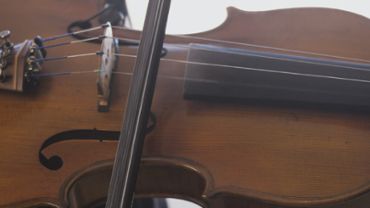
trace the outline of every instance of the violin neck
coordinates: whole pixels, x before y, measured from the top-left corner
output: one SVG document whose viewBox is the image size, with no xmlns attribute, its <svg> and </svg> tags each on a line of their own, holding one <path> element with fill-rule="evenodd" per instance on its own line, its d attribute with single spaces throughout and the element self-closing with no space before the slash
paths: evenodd
<svg viewBox="0 0 370 208">
<path fill-rule="evenodd" d="M 132 79 L 122 128 L 110 183 L 106 208 L 128 208 L 132 206 L 133 196 L 135 189 L 137 174 L 140 162 L 148 119 L 150 112 L 151 105 L 159 63 L 163 42 L 170 3 L 170 0 L 151 0 L 149 2 L 147 15 L 143 31 L 143 35 L 139 49 Z"/>
</svg>

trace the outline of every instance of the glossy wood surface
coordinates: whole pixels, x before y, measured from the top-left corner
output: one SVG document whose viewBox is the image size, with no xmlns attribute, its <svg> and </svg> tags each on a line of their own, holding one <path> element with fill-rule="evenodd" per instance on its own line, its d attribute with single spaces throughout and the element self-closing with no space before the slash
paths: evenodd
<svg viewBox="0 0 370 208">
<path fill-rule="evenodd" d="M 183 77 L 185 68 L 182 63 L 162 62 L 152 109 L 157 117 L 157 127 L 147 138 L 144 149 L 144 160 L 138 184 L 138 196 L 168 196 L 189 199 L 207 207 L 249 207 L 256 208 L 292 206 L 346 207 L 367 208 L 370 201 L 369 191 L 370 187 L 370 113 L 318 108 L 314 107 L 261 105 L 257 103 L 244 104 L 214 103 L 199 101 L 187 101 L 183 99 L 183 80 L 169 79 L 165 76 Z M 58 154 L 64 159 L 64 166 L 59 171 L 51 171 L 39 164 L 38 151 L 44 140 L 60 132 L 77 129 L 119 130 L 130 80 L 129 76 L 118 75 L 114 77 L 111 107 L 109 113 L 99 113 L 96 109 L 97 93 L 95 72 L 77 75 L 43 78 L 37 90 L 23 94 L 0 91 L 0 207 L 21 207 L 40 204 L 50 204 L 66 207 L 66 188 L 77 174 L 85 172 L 103 162 L 113 160 L 116 142 L 99 142 L 73 141 L 58 143 L 45 150 L 47 156 Z M 362 59 L 370 60 L 370 19 L 342 11 L 314 8 L 281 10 L 266 12 L 245 12 L 230 7 L 228 19 L 219 27 L 211 31 L 193 35 L 210 38 L 331 54 Z M 56 1 L 46 0 L 5 0 L 6 7 L 0 8 L 0 28 L 12 30 L 12 39 L 15 43 L 39 35 L 46 36 L 64 33 L 69 23 L 89 16 L 97 10 L 95 1 L 73 0 Z M 95 69 L 99 63 L 97 58 L 88 57 L 60 62 L 49 62 L 44 65 L 44 72 L 87 71 Z M 94 52 L 100 48 L 94 44 L 82 44 L 49 50 L 49 56 Z M 135 63 L 133 58 L 120 58 L 118 71 L 129 73 Z M 187 50 L 178 48 L 172 50 L 170 46 L 167 58 L 186 59 Z M 116 31 L 116 35 L 138 39 L 139 32 L 128 31 Z M 166 41 L 176 43 L 205 42 L 197 40 L 168 37 Z M 122 48 L 122 52 L 135 54 L 136 48 Z M 147 167 L 161 167 L 155 171 Z"/>
</svg>

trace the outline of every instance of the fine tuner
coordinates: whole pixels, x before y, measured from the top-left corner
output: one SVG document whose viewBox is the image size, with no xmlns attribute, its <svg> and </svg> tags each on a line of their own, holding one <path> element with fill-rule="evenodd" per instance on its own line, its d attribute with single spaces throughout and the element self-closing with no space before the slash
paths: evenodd
<svg viewBox="0 0 370 208">
<path fill-rule="evenodd" d="M 1 42 L 0 51 L 0 89 L 22 92 L 26 88 L 37 85 L 37 79 L 34 75 L 41 71 L 41 63 L 34 61 L 34 59 L 43 59 L 46 55 L 46 51 L 42 47 L 42 43 L 39 37 L 37 37 L 33 40 L 26 40 L 23 42 L 16 45 L 10 41 L 11 32 L 9 30 L 5 30 L 0 33 Z"/>
</svg>

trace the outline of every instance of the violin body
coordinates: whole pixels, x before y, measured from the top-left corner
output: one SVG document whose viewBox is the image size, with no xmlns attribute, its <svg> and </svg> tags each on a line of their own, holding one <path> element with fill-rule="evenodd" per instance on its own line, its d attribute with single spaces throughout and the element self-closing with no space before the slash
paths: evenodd
<svg viewBox="0 0 370 208">
<path fill-rule="evenodd" d="M 147 135 L 137 186 L 136 196 L 174 197 L 191 200 L 203 206 L 212 208 L 235 207 L 267 208 L 272 207 L 341 207 L 366 208 L 370 203 L 370 114 L 365 111 L 327 109 L 294 105 L 275 105 L 252 103 L 216 102 L 200 100 L 187 100 L 183 98 L 184 81 L 180 79 L 166 79 L 165 76 L 185 77 L 185 64 L 169 62 L 161 62 L 152 110 L 156 117 L 155 129 Z M 111 141 L 85 141 L 73 140 L 56 143 L 43 151 L 46 156 L 59 155 L 63 160 L 63 166 L 57 170 L 51 170 L 39 163 L 39 150 L 44 141 L 63 132 L 92 131 L 119 132 L 131 76 L 114 76 L 113 80 L 110 110 L 103 113 L 97 111 L 96 73 L 88 73 L 77 75 L 43 78 L 36 89 L 22 93 L 0 91 L 0 207 L 28 207 L 44 205 L 62 207 L 88 207 L 105 197 L 117 142 Z M 217 28 L 193 36 L 328 54 L 370 60 L 370 19 L 342 11 L 316 8 L 279 10 L 263 12 L 246 12 L 229 7 L 227 20 Z M 0 28 L 11 30 L 13 42 L 19 42 L 40 34 L 46 36 L 64 33 L 69 23 L 88 16 L 96 9 L 96 2 L 79 0 L 51 1 L 9 1 L 0 10 Z M 87 70 L 96 68 L 99 60 L 89 57 L 76 60 L 45 63 L 43 69 L 47 72 L 63 72 L 67 70 Z M 48 50 L 48 54 L 54 56 L 97 51 L 97 44 L 83 44 L 74 46 Z M 118 64 L 117 72 L 131 72 L 136 59 L 121 57 Z M 187 60 L 188 49 L 172 50 L 169 46 L 166 58 Z M 168 36 L 165 42 L 179 44 L 202 43 L 206 41 Z M 140 38 L 140 32 L 127 29 L 115 32 L 116 36 L 134 39 Z M 119 49 L 130 54 L 136 54 L 136 47 L 126 47 Z M 81 134 L 77 133 L 69 135 L 77 139 Z"/>
</svg>

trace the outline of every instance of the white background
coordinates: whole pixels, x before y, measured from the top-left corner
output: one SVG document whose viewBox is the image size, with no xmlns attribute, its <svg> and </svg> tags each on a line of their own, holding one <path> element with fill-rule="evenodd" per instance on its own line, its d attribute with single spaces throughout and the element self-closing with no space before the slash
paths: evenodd
<svg viewBox="0 0 370 208">
<path fill-rule="evenodd" d="M 188 33 L 199 32 L 211 29 L 221 24 L 226 17 L 226 7 L 233 6 L 246 11 L 261 11 L 274 9 L 300 7 L 323 7 L 336 8 L 350 11 L 370 17 L 370 0 L 290 0 L 172 0 L 171 9 L 167 29 L 167 33 L 177 34 L 181 33 L 185 34 Z M 134 28 L 141 29 L 145 15 L 148 0 L 127 0 L 127 2 Z"/>
<path fill-rule="evenodd" d="M 370 17 L 370 0 L 363 0 L 359 1 L 351 0 L 172 0 L 171 9 L 167 27 L 167 33 L 174 34 L 186 34 L 205 31 L 214 28 L 222 23 L 226 17 L 226 8 L 229 6 L 233 6 L 246 11 L 261 11 L 274 9 L 300 7 L 324 7 L 335 8 L 349 11 Z M 127 0 L 129 11 L 134 29 L 141 29 L 143 25 L 148 0 Z M 169 203 L 171 208 L 193 208 L 198 206 L 190 204 L 191 203 L 175 200 L 170 200 Z"/>
</svg>

